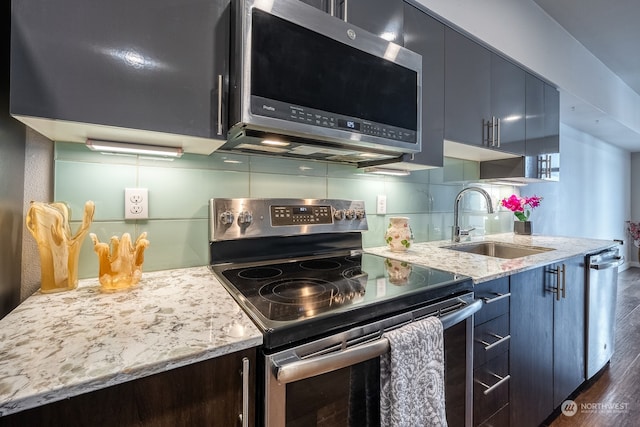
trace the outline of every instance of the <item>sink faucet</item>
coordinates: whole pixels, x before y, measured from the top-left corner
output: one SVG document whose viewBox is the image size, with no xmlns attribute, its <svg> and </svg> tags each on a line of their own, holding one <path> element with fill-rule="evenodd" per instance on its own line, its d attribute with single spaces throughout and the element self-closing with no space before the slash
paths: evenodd
<svg viewBox="0 0 640 427">
<path fill-rule="evenodd" d="M 486 201 L 487 207 L 487 213 L 490 214 L 494 212 L 491 199 L 489 194 L 483 189 L 476 187 L 469 187 L 464 189 L 459 192 L 455 199 L 454 206 L 454 223 L 452 233 L 452 242 L 460 242 L 460 235 L 469 235 L 469 232 L 475 228 L 465 230 L 461 230 L 459 226 L 459 203 L 465 193 L 472 191 L 476 191 L 483 195 Z"/>
</svg>

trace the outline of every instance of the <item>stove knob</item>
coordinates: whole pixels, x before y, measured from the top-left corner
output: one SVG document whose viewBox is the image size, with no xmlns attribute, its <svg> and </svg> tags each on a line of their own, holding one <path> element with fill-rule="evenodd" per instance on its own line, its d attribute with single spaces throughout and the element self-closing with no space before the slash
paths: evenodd
<svg viewBox="0 0 640 427">
<path fill-rule="evenodd" d="M 343 220 L 345 217 L 345 211 L 343 210 L 335 210 L 334 214 L 334 218 L 338 220 Z"/>
<path fill-rule="evenodd" d="M 247 211 L 243 211 L 239 214 L 238 218 L 238 222 L 243 225 L 247 225 L 247 226 L 251 224 L 253 218 L 251 212 Z"/>
<path fill-rule="evenodd" d="M 345 211 L 345 215 L 346 219 L 351 220 L 353 220 L 354 219 L 356 215 L 354 210 L 353 210 L 350 209 Z"/>
<path fill-rule="evenodd" d="M 366 215 L 364 210 L 356 210 L 355 216 L 356 214 L 356 219 L 360 220 L 364 218 L 365 218 Z"/>
<path fill-rule="evenodd" d="M 233 213 L 230 211 L 225 211 L 220 214 L 220 222 L 224 225 L 228 225 L 233 223 L 234 217 Z"/>
</svg>

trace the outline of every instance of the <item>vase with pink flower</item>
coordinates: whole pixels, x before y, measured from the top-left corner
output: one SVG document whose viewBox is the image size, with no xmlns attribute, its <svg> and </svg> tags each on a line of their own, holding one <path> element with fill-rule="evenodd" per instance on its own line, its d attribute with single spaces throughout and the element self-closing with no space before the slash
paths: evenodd
<svg viewBox="0 0 640 427">
<path fill-rule="evenodd" d="M 512 211 L 517 219 L 514 223 L 514 233 L 524 235 L 528 235 L 532 234 L 532 228 L 531 221 L 529 221 L 531 210 L 539 206 L 543 198 L 536 195 L 529 197 L 512 194 L 510 197 L 502 199 L 501 205 Z"/>
<path fill-rule="evenodd" d="M 638 250 L 638 259 L 640 262 L 640 222 L 637 222 L 627 221 L 627 233 L 632 237 L 634 246 L 639 249 Z"/>
</svg>

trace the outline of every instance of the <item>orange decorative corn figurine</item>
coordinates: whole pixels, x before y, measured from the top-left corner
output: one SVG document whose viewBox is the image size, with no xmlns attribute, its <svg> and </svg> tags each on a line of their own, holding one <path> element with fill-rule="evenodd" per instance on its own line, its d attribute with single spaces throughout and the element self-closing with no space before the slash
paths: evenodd
<svg viewBox="0 0 640 427">
<path fill-rule="evenodd" d="M 58 292 L 75 289 L 78 283 L 78 264 L 80 248 L 92 222 L 95 209 L 93 201 L 86 201 L 84 208 L 83 222 L 75 236 L 71 236 L 71 231 L 69 223 L 70 215 L 70 208 L 63 202 L 46 203 L 42 202 L 31 202 L 26 218 L 26 227 L 37 241 L 41 263 L 41 292 L 46 293 Z"/>
<path fill-rule="evenodd" d="M 142 274 L 142 265 L 144 261 L 144 250 L 149 246 L 149 241 L 146 239 L 147 233 L 143 232 L 136 240 L 133 245 L 129 233 L 123 233 L 121 240 L 116 236 L 111 237 L 110 244 L 100 242 L 95 234 L 91 233 L 90 236 L 94 244 L 94 250 L 98 256 L 99 264 L 99 281 L 101 285 L 101 289 L 105 291 L 114 291 L 126 289 L 134 286 L 140 281 Z"/>
</svg>

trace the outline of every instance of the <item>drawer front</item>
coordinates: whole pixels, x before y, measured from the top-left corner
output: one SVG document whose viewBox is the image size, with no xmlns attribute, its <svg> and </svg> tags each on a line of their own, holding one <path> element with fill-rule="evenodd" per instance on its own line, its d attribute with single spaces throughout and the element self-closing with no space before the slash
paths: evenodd
<svg viewBox="0 0 640 427">
<path fill-rule="evenodd" d="M 510 420 L 509 403 L 503 407 L 496 413 L 489 418 L 489 419 L 481 423 L 480 427 L 510 427 Z"/>
<path fill-rule="evenodd" d="M 474 416 L 475 424 L 480 424 L 509 402 L 509 387 L 510 385 L 508 351 L 491 360 L 474 370 Z"/>
<path fill-rule="evenodd" d="M 474 290 L 476 298 L 483 299 L 485 303 L 480 311 L 476 313 L 474 319 L 475 325 L 479 325 L 509 312 L 509 277 L 505 277 L 479 284 L 475 286 Z"/>
<path fill-rule="evenodd" d="M 509 315 L 505 314 L 474 328 L 474 366 L 480 366 L 499 355 L 509 350 L 510 340 L 510 330 Z"/>
</svg>

